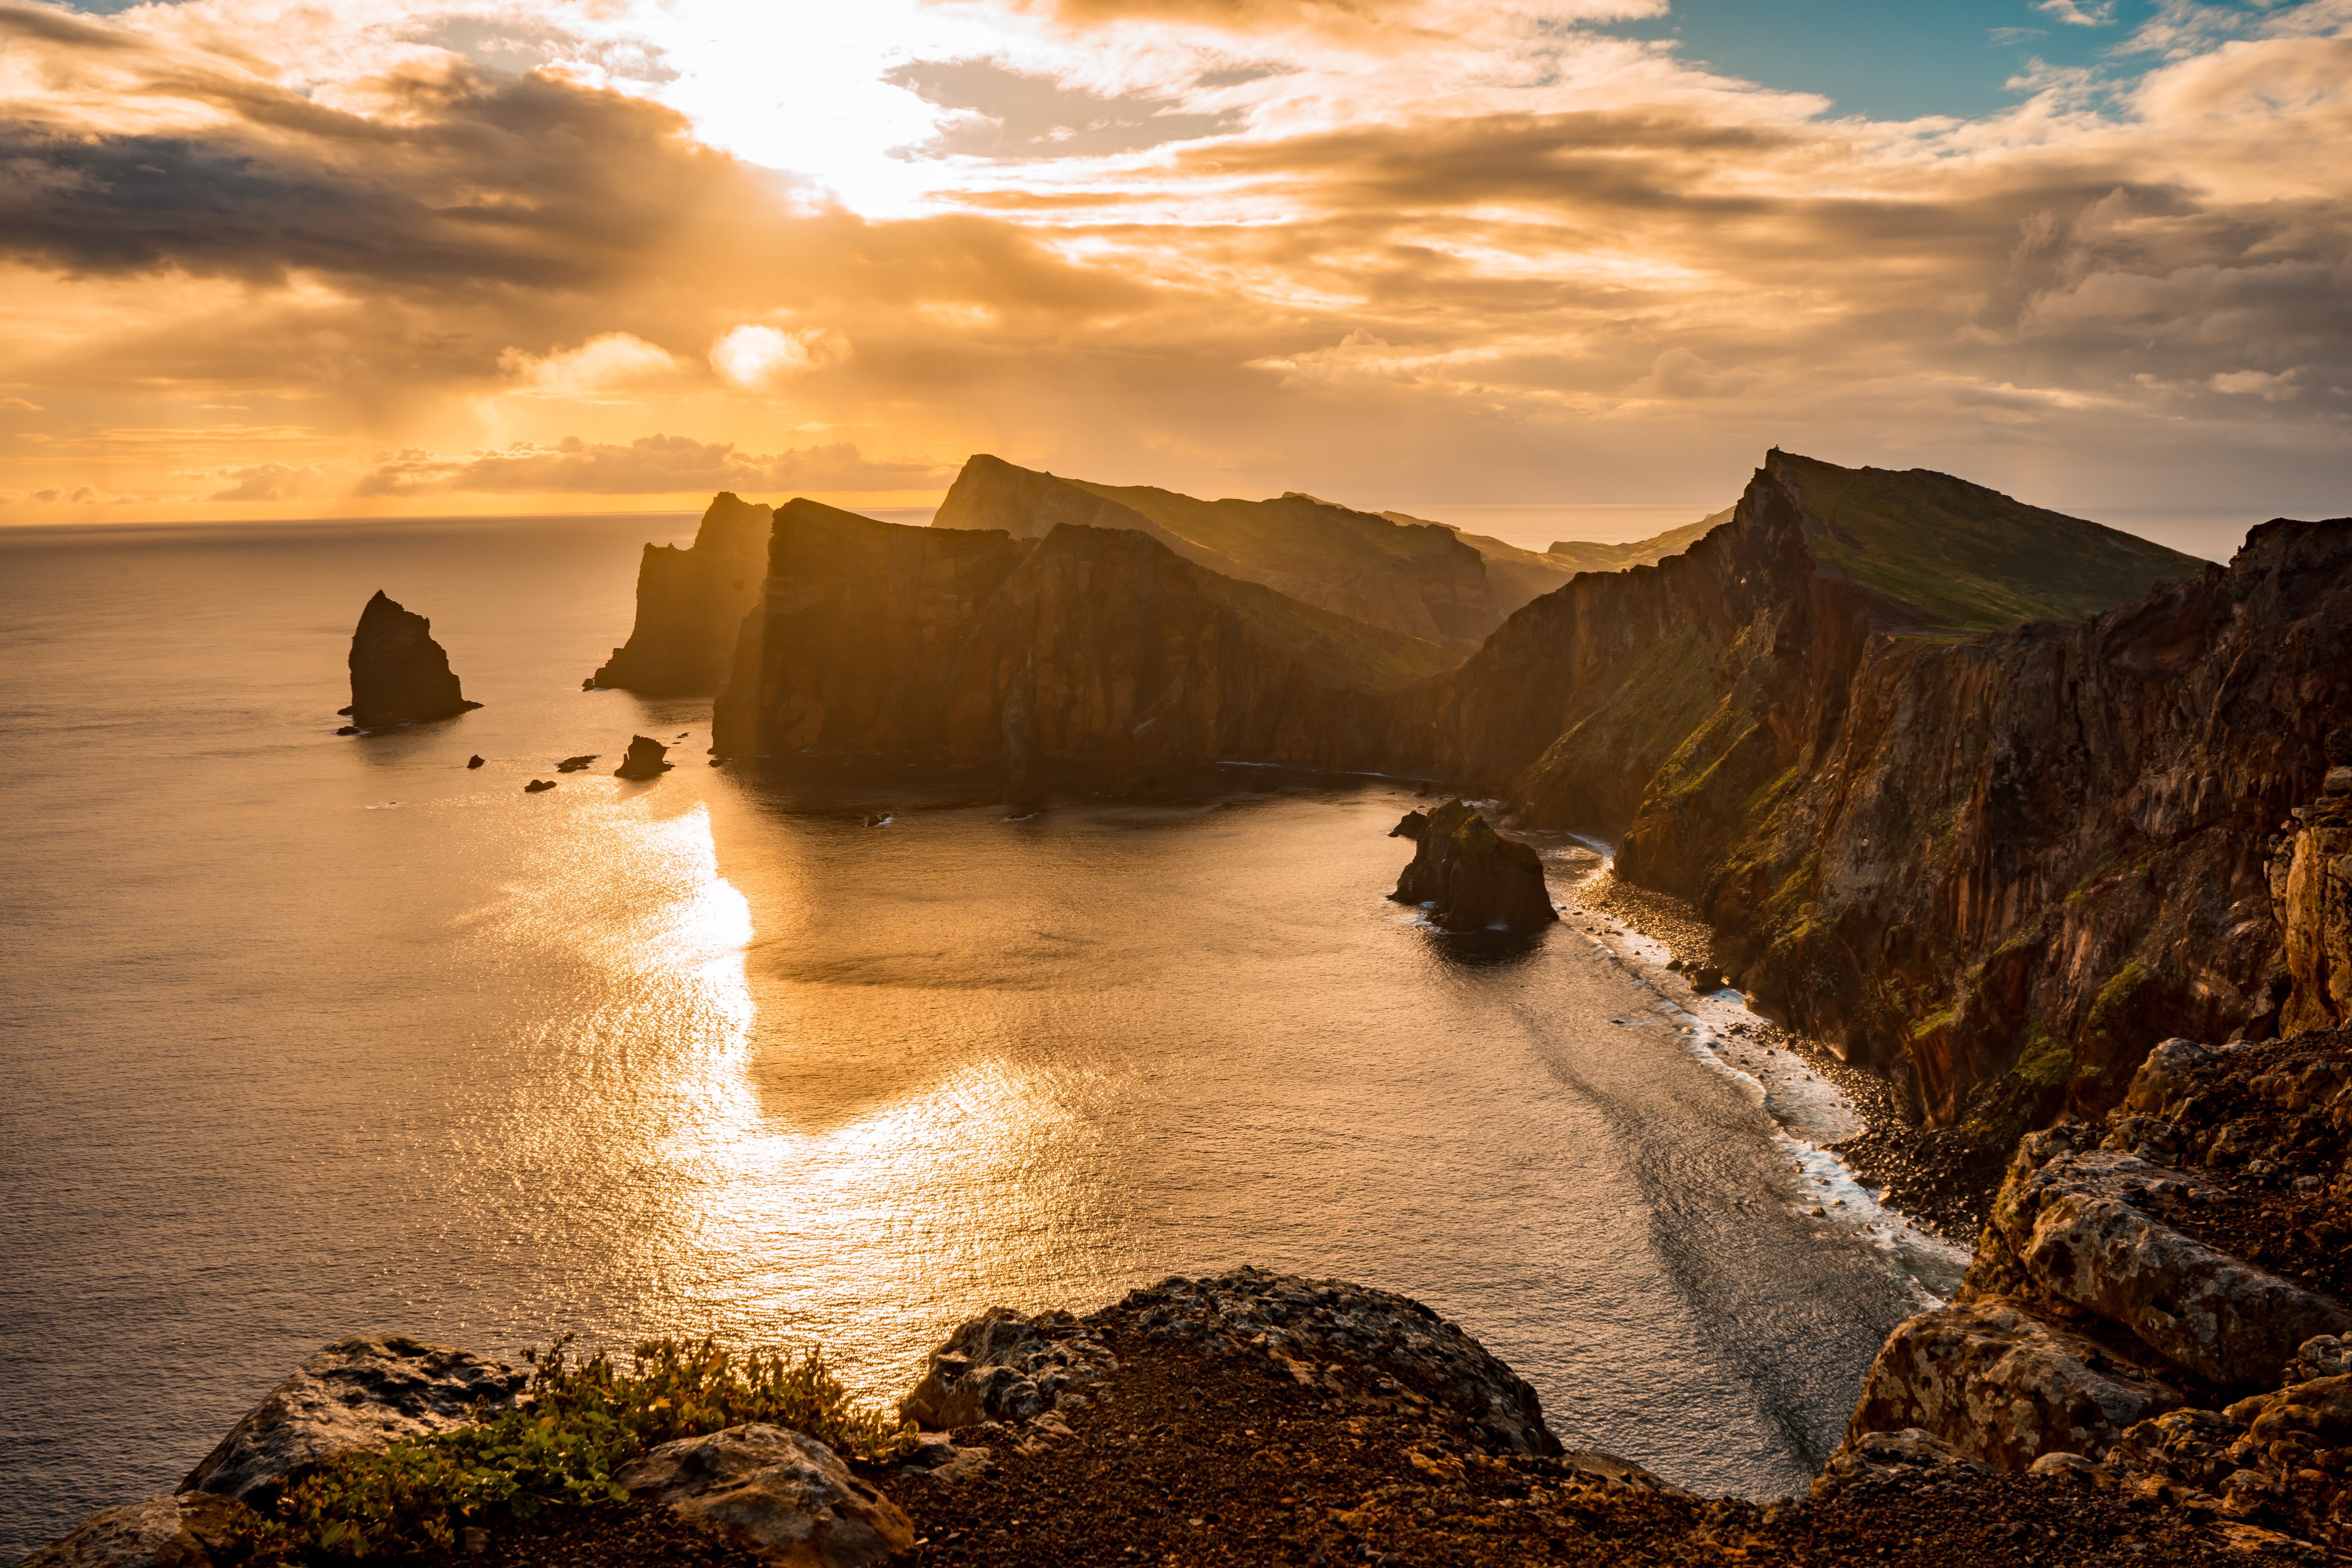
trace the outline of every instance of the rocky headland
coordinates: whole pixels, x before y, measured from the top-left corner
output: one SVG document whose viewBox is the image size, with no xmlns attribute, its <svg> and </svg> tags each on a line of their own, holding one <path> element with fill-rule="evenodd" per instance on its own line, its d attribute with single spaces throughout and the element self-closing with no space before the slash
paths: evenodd
<svg viewBox="0 0 2352 1568">
<path fill-rule="evenodd" d="M 407 610 L 379 589 L 366 604 L 355 629 L 348 658 L 352 700 L 348 713 L 356 731 L 450 717 L 482 705 L 464 699 L 458 677 L 451 670 L 445 650 L 430 636 L 430 620 Z"/>
<path fill-rule="evenodd" d="M 732 492 L 719 492 L 706 510 L 690 547 L 646 544 L 639 567 L 635 625 L 628 638 L 583 685 L 622 689 L 647 695 L 707 694 L 716 692 L 725 675 L 745 617 L 757 603 L 765 574 L 773 509 L 743 501 Z"/>
<path fill-rule="evenodd" d="M 1456 931 L 1491 930 L 1537 931 L 1559 919 L 1548 889 L 1540 858 L 1530 845 L 1501 836 L 1473 808 L 1455 797 L 1427 813 L 1409 812 L 1390 834 L 1414 841 L 1416 851 L 1390 896 L 1393 901 L 1426 908 L 1432 924 Z"/>
</svg>

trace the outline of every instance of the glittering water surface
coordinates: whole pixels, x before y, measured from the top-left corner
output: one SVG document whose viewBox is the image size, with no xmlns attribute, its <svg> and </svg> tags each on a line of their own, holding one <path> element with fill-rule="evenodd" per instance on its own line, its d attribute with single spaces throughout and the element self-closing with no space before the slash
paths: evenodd
<svg viewBox="0 0 2352 1568">
<path fill-rule="evenodd" d="M 1383 836 L 1409 799 L 1387 783 L 1298 781 L 1224 799 L 1060 807 L 1013 823 L 997 807 L 760 782 L 703 765 L 708 705 L 577 689 L 628 623 L 636 546 L 685 518 L 0 537 L 0 706 L 10 739 L 1 1115 L 0 1560 L 31 1547 L 94 1507 L 166 1490 L 256 1397 L 322 1342 L 385 1330 L 504 1351 L 570 1330 L 607 1343 L 657 1331 L 823 1342 L 861 1392 L 895 1394 L 949 1326 L 989 1303 L 1087 1308 L 1152 1279 L 1252 1262 L 1402 1289 L 1452 1316 L 1533 1380 L 1564 1438 L 1622 1453 L 1699 1490 L 1772 1495 L 1797 1488 L 1836 1437 L 1876 1344 L 1950 1264 L 1870 1227 L 1807 1219 L 1806 1154 L 1704 1043 L 1724 1011 L 1567 927 L 1525 945 L 1444 939 L 1382 899 L 1406 850 Z M 378 586 L 430 616 L 480 711 L 384 736 L 336 738 L 350 625 Z M 608 776 L 633 731 L 679 741 L 677 770 L 649 784 Z M 520 785 L 586 752 L 603 760 L 535 797 Z M 1593 859 L 1565 836 L 1545 847 L 1562 886 Z M 1822 1109 L 1773 1107 L 1802 1135 L 1822 1136 Z"/>
</svg>

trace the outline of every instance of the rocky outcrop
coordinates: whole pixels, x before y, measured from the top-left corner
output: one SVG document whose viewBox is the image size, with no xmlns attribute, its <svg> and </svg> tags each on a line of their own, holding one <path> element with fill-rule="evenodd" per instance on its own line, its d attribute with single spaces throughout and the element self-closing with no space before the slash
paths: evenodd
<svg viewBox="0 0 2352 1568">
<path fill-rule="evenodd" d="M 2268 875 L 2272 911 L 2281 933 L 2289 994 L 2280 1017 L 2281 1033 L 2352 1026 L 2352 731 L 2337 730 L 2328 732 L 2323 748 L 2326 769 L 2316 801 L 2294 807 L 2271 844 Z"/>
<path fill-rule="evenodd" d="M 1417 851 L 1390 896 L 1394 901 L 1426 908 L 1432 923 L 1449 931 L 1538 930 L 1559 920 L 1546 884 L 1541 859 L 1530 845 L 1498 835 L 1476 811 L 1454 797 L 1427 815 L 1409 813 L 1390 836 L 1414 839 Z"/>
<path fill-rule="evenodd" d="M 614 776 L 633 780 L 655 779 L 676 765 L 666 761 L 667 746 L 648 737 L 633 736 L 624 760 L 614 771 Z"/>
<path fill-rule="evenodd" d="M 898 1405 L 901 1417 L 927 1429 L 946 1430 L 992 1421 L 1015 1424 L 1067 1404 L 1084 1404 L 1086 1389 L 1117 1369 L 1117 1361 L 1082 1321 L 1063 1310 L 1027 1315 L 999 1307 L 961 1325 L 929 1356 L 923 1378 Z"/>
<path fill-rule="evenodd" d="M 700 694 L 715 692 L 724 679 L 743 619 L 756 604 L 764 575 L 772 508 L 743 501 L 732 492 L 719 492 L 707 509 L 689 548 L 646 543 L 640 562 L 635 624 L 628 640 L 583 684 L 653 694 Z"/>
<path fill-rule="evenodd" d="M 236 1500 L 206 1493 L 183 1494 L 105 1509 L 94 1514 L 68 1535 L 24 1557 L 18 1568 L 225 1568 L 249 1556 L 249 1544 L 238 1535 L 239 1516 L 247 1510 Z"/>
<path fill-rule="evenodd" d="M 430 620 L 408 611 L 380 590 L 366 603 L 355 630 L 348 658 L 352 699 L 348 711 L 357 731 L 450 717 L 482 705 L 463 698 L 459 679 L 451 671 L 445 650 L 430 637 Z"/>
<path fill-rule="evenodd" d="M 2352 1185 L 2352 1033 L 2336 1031 L 2215 1048 L 2176 1038 L 2152 1050 L 2115 1113 L 2097 1122 L 2069 1122 L 2022 1141 L 1958 1300 L 1902 1324 L 1877 1359 L 1849 1429 L 1848 1449 L 1911 1427 L 1996 1470 L 2073 1475 L 2084 1483 L 2201 1517 L 2340 1549 L 2352 1548 L 2352 1313 L 2345 1309 Z"/>
<path fill-rule="evenodd" d="M 281 1491 L 337 1452 L 379 1448 L 403 1437 L 449 1430 L 471 1422 L 476 1407 L 509 1405 L 526 1385 L 528 1373 L 458 1349 L 393 1337 L 350 1339 L 324 1348 L 267 1395 L 183 1481 L 180 1490 L 215 1494 L 266 1510 Z"/>
<path fill-rule="evenodd" d="M 636 1500 L 659 1502 L 693 1527 L 780 1568 L 870 1568 L 901 1557 L 915 1544 L 908 1516 L 877 1489 L 856 1477 L 829 1447 L 804 1434 L 759 1423 L 662 1444 L 617 1469 L 614 1479 Z"/>
<path fill-rule="evenodd" d="M 1052 773 L 1113 788 L 1219 759 L 1249 758 L 1337 765 L 1340 716 L 1354 711 L 1372 691 L 1426 675 L 1445 662 L 1435 649 L 1196 567 L 1139 531 L 1063 524 L 1037 542 L 999 532 L 896 527 L 796 500 L 779 511 L 763 607 L 741 642 L 713 725 L 720 754 L 782 757 L 807 752 L 1019 773 L 1026 790 Z"/>
<path fill-rule="evenodd" d="M 2036 1318 L 2011 1300 L 1996 1296 L 1917 1315 L 1898 1326 L 1874 1361 L 1849 1428 L 1853 1446 L 1874 1437 L 1921 1431 L 1963 1458 L 2020 1471 L 2046 1453 L 2104 1454 L 2134 1423 L 2186 1404 L 2186 1396 L 2154 1374 L 2123 1360 L 2092 1340 Z"/>
</svg>

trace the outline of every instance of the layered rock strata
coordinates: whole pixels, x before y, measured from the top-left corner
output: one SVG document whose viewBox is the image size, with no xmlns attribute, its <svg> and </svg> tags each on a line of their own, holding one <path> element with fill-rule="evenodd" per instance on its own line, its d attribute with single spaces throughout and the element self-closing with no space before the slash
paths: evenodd
<svg viewBox="0 0 2352 1568">
<path fill-rule="evenodd" d="M 1426 908 L 1433 924 L 1450 931 L 1538 930 L 1559 918 L 1550 900 L 1540 858 L 1530 845 L 1498 835 L 1475 809 L 1454 797 L 1427 814 L 1409 812 L 1390 835 L 1414 840 L 1416 851 L 1390 896 L 1393 901 Z"/>
<path fill-rule="evenodd" d="M 2028 1135 L 2015 1156 L 1958 1300 L 1900 1325 L 1876 1360 L 1849 1429 L 1848 1448 L 1901 1429 L 1917 1429 L 1965 1458 L 2001 1471 L 2062 1472 L 2120 1496 L 2340 1551 L 2352 1550 L 2352 1033 L 2335 1031 L 2212 1048 L 2178 1038 L 2153 1050 L 2112 1115 Z"/>
<path fill-rule="evenodd" d="M 430 637 L 430 620 L 404 608 L 379 589 L 366 604 L 355 629 L 348 658 L 352 700 L 348 710 L 354 728 L 362 730 L 450 717 L 482 705 L 464 699 L 458 677 L 451 670 L 445 650 Z"/>
<path fill-rule="evenodd" d="M 715 692 L 725 676 L 742 623 L 758 600 L 765 568 L 772 508 L 744 501 L 731 492 L 719 492 L 707 509 L 689 547 L 646 544 L 640 563 L 635 623 L 627 641 L 583 684 L 649 694 L 706 694 Z"/>
</svg>

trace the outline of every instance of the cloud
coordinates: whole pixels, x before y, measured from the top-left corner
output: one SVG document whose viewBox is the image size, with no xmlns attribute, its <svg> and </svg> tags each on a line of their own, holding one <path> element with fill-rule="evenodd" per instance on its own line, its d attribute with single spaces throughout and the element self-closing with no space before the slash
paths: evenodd
<svg viewBox="0 0 2352 1568">
<path fill-rule="evenodd" d="M 2110 26 L 2114 23 L 2115 0 L 2095 0 L 2087 5 L 2080 0 L 2034 0 L 2033 9 L 2050 16 L 2064 25 L 2090 27 Z"/>
<path fill-rule="evenodd" d="M 2285 401 L 2295 397 L 2301 390 L 2295 384 L 2297 373 L 2292 370 L 2276 374 L 2250 370 L 2215 374 L 2208 384 L 2216 391 L 2231 395 L 2253 395 L 2271 402 Z"/>
<path fill-rule="evenodd" d="M 212 481 L 229 480 L 228 487 L 203 497 L 209 502 L 264 502 L 334 498 L 352 492 L 354 478 L 349 471 L 327 466 L 298 466 L 270 462 L 205 471 L 184 472 L 174 477 Z"/>
<path fill-rule="evenodd" d="M 21 397 L 7 396 L 0 398 L 0 411 L 12 411 L 38 412 L 43 411 L 42 405 Z"/>
<path fill-rule="evenodd" d="M 713 369 L 730 384 L 747 390 L 769 390 L 829 363 L 835 363 L 849 356 L 849 345 L 836 335 L 820 330 L 789 332 L 767 325 L 743 324 L 730 329 L 713 342 L 709 357 Z"/>
<path fill-rule="evenodd" d="M 444 457 L 412 448 L 373 464 L 360 478 L 352 492 L 361 496 L 410 496 L 449 492 L 631 495 L 709 491 L 889 491 L 943 485 L 954 471 L 951 466 L 919 460 L 868 461 L 853 444 L 828 445 L 761 456 L 740 453 L 731 444 L 701 442 L 682 437 L 655 436 L 623 444 L 589 442 L 572 437 L 546 447 L 524 443 L 460 457 Z"/>
<path fill-rule="evenodd" d="M 657 385 L 677 380 L 688 367 L 663 349 L 628 332 L 615 331 L 594 336 L 577 348 L 538 356 L 510 346 L 499 354 L 499 367 L 533 393 L 570 396 L 617 389 Z"/>
</svg>

